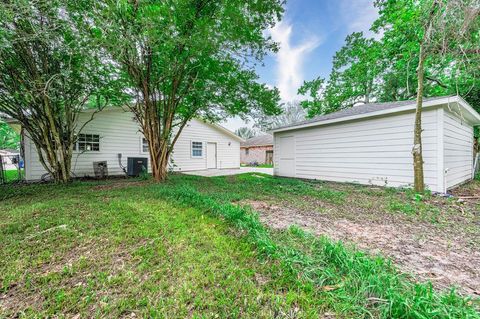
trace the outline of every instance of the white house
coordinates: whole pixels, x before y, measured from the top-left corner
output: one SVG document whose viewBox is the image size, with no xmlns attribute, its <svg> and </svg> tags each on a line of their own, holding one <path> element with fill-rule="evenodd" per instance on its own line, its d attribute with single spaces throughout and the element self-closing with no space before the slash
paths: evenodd
<svg viewBox="0 0 480 319">
<path fill-rule="evenodd" d="M 274 175 L 281 176 L 397 187 L 413 185 L 413 161 L 411 152 L 413 143 L 415 101 L 398 102 L 360 105 L 291 125 L 274 129 Z M 425 182 L 430 190 L 443 193 L 456 186 L 472 179 L 474 160 L 474 139 L 473 126 L 480 125 L 480 116 L 464 99 L 454 96 L 425 99 L 423 104 L 422 131 Z"/>
<path fill-rule="evenodd" d="M 75 146 L 72 162 L 72 171 L 77 177 L 94 176 L 93 162 L 107 161 L 108 175 L 120 175 L 124 174 L 120 165 L 127 167 L 127 157 L 147 158 L 150 163 L 147 144 L 132 113 L 119 108 L 110 108 L 97 113 L 93 118 L 82 130 L 78 136 L 78 141 Z M 242 139 L 221 126 L 204 122 L 200 120 L 194 119 L 187 124 L 176 143 L 172 155 L 170 168 L 176 171 L 187 171 L 212 169 L 240 168 L 240 143 Z M 25 180 L 38 180 L 45 176 L 46 172 L 39 160 L 35 144 L 25 135 L 24 144 Z M 80 114 L 78 128 L 90 119 L 92 114 L 88 111 Z M 119 154 L 121 154 L 121 158 L 119 162 Z"/>
</svg>

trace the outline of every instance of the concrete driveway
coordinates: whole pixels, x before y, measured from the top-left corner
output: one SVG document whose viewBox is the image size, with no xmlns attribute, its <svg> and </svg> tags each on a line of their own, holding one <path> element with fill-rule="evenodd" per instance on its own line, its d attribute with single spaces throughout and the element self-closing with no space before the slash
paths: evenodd
<svg viewBox="0 0 480 319">
<path fill-rule="evenodd" d="M 268 168 L 246 167 L 241 167 L 238 169 L 212 169 L 195 171 L 191 171 L 183 172 L 183 174 L 210 177 L 217 176 L 221 176 L 236 175 L 246 173 L 261 173 L 271 175 L 273 175 L 273 168 Z"/>
</svg>

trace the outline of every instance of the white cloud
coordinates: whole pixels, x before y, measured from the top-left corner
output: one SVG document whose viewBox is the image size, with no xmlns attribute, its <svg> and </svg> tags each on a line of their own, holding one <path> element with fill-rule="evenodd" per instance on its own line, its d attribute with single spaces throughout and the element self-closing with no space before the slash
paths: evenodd
<svg viewBox="0 0 480 319">
<path fill-rule="evenodd" d="M 292 25 L 282 21 L 276 24 L 274 28 L 270 29 L 270 34 L 275 42 L 279 43 L 280 48 L 275 58 L 277 63 L 276 68 L 276 84 L 280 91 L 282 100 L 287 101 L 294 100 L 297 96 L 297 91 L 303 82 L 303 73 L 304 61 L 308 54 L 316 48 L 320 44 L 320 40 L 316 37 L 313 37 L 302 42 L 297 45 L 292 45 Z"/>
<path fill-rule="evenodd" d="M 368 29 L 372 28 L 371 27 L 373 22 L 379 17 L 378 10 L 374 5 L 374 0 L 342 0 L 340 3 L 340 8 L 343 20 L 347 27 L 349 33 L 362 31 L 366 37 L 372 37 L 377 39 L 381 37 L 381 34 L 376 34 Z"/>
</svg>

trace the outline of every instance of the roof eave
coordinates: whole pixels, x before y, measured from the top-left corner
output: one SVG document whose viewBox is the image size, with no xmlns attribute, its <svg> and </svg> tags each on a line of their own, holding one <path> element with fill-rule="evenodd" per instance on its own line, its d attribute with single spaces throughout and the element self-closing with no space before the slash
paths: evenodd
<svg viewBox="0 0 480 319">
<path fill-rule="evenodd" d="M 273 146 L 273 143 L 269 143 L 271 144 L 266 144 L 250 145 L 241 145 L 241 147 L 260 147 L 269 146 Z"/>
<path fill-rule="evenodd" d="M 469 105 L 469 103 L 465 101 L 462 97 L 458 96 L 456 102 L 462 106 L 469 114 L 469 115 L 474 119 L 471 124 L 474 126 L 480 126 L 480 115 L 473 107 Z"/>
<path fill-rule="evenodd" d="M 199 119 L 201 121 L 206 124 L 211 126 L 235 139 L 241 143 L 246 141 L 245 140 L 237 135 L 233 132 L 218 124 L 214 123 L 210 123 Z"/>
<path fill-rule="evenodd" d="M 302 125 L 298 125 L 270 130 L 271 133 L 275 133 L 293 130 L 306 128 L 342 122 L 379 116 L 408 111 L 415 110 L 416 106 L 415 101 L 410 104 L 399 107 L 383 110 L 361 114 L 360 114 L 322 121 L 307 123 Z M 477 119 L 480 121 L 480 115 L 464 100 L 458 96 L 450 96 L 452 97 L 447 97 L 430 101 L 423 102 L 423 109 L 450 103 L 458 103 Z"/>
</svg>

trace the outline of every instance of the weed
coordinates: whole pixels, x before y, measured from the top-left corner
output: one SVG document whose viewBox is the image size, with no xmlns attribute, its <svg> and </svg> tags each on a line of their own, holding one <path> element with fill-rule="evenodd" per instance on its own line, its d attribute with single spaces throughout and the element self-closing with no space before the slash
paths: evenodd
<svg viewBox="0 0 480 319">
<path fill-rule="evenodd" d="M 236 227 L 247 232 L 247 238 L 264 254 L 280 261 L 286 271 L 295 272 L 306 284 L 311 283 L 321 291 L 320 295 L 328 306 L 341 313 L 361 317 L 374 314 L 384 318 L 452 318 L 478 318 L 478 314 L 473 307 L 468 306 L 469 300 L 461 297 L 453 291 L 446 295 L 436 293 L 430 283 L 416 285 L 403 275 L 399 274 L 389 261 L 380 257 L 372 258 L 359 251 L 348 249 L 339 242 L 334 242 L 324 237 L 317 238 L 296 228 L 292 228 L 289 233 L 278 237 L 269 233 L 259 222 L 257 215 L 245 208 L 229 204 L 221 204 L 211 197 L 198 193 L 194 188 L 188 187 L 169 188 L 159 187 L 158 194 L 162 197 L 169 197 L 184 204 L 202 209 L 223 218 Z M 295 245 L 284 244 L 292 241 L 291 235 L 298 239 Z M 336 289 L 321 289 L 326 286 L 333 287 Z"/>
<path fill-rule="evenodd" d="M 43 305 L 29 303 L 26 317 L 42 317 L 78 313 L 84 316 L 121 317 L 133 313 L 140 316 L 179 317 L 194 316 L 209 317 L 217 314 L 221 317 L 274 317 L 288 312 L 294 317 L 321 317 L 325 310 L 350 318 L 479 318 L 475 301 L 460 296 L 454 291 L 439 293 L 428 283 L 415 283 L 413 278 L 399 272 L 389 260 L 379 256 L 371 256 L 354 248 L 324 237 L 316 237 L 295 227 L 285 231 L 271 231 L 261 224 L 256 213 L 249 208 L 231 202 L 245 199 L 268 198 L 301 200 L 310 197 L 343 206 L 351 189 L 338 190 L 329 184 L 265 176 L 261 178 L 249 174 L 219 178 L 174 175 L 164 184 L 141 183 L 77 182 L 67 186 L 43 185 L 24 187 L 0 204 L 0 262 L 1 286 L 6 296 L 17 296 L 18 307 L 26 300 L 41 300 Z M 391 210 L 413 216 L 437 217 L 440 212 L 433 209 L 424 196 L 417 197 L 407 192 L 386 190 L 385 195 Z M 67 225 L 66 229 L 53 228 L 59 225 Z M 56 230 L 42 234 L 47 228 Z M 26 241 L 33 233 L 37 236 Z"/>
<path fill-rule="evenodd" d="M 415 215 L 417 211 L 415 206 L 412 204 L 408 202 L 401 202 L 397 200 L 392 200 L 389 204 L 389 209 L 393 212 L 398 212 L 403 213 L 407 215 Z"/>
<path fill-rule="evenodd" d="M 147 180 L 151 178 L 151 174 L 149 174 L 147 169 L 143 166 L 142 165 L 142 169 L 139 175 L 139 179 L 142 180 Z"/>
</svg>

